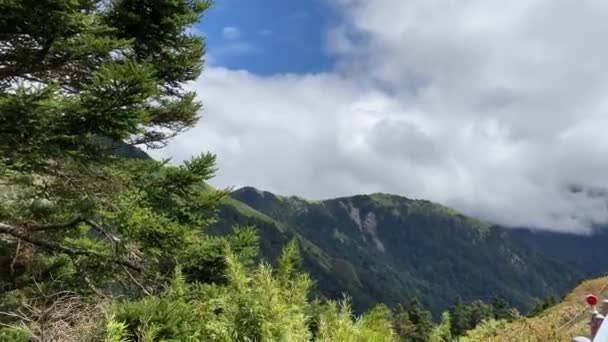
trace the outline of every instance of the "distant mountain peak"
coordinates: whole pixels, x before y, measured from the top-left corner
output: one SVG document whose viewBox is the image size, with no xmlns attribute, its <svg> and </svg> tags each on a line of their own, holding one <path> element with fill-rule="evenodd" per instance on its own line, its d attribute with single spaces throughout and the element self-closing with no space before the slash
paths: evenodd
<svg viewBox="0 0 608 342">
<path fill-rule="evenodd" d="M 255 193 L 263 197 L 266 195 L 264 194 L 271 194 L 270 192 L 264 191 L 251 186 L 245 186 L 233 191 L 234 194 L 243 193 Z"/>
</svg>

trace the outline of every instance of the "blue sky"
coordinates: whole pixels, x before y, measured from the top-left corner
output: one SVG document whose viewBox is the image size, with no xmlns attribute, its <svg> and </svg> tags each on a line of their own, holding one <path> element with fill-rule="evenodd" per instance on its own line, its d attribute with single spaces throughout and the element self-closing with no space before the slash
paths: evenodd
<svg viewBox="0 0 608 342">
<path fill-rule="evenodd" d="M 333 62 L 326 52 L 325 34 L 335 15 L 321 0 L 294 1 L 276 0 L 218 0 L 205 16 L 197 28 L 206 36 L 210 64 L 233 69 L 244 69 L 259 75 L 268 75 L 284 73 L 315 73 L 331 69 Z"/>
</svg>

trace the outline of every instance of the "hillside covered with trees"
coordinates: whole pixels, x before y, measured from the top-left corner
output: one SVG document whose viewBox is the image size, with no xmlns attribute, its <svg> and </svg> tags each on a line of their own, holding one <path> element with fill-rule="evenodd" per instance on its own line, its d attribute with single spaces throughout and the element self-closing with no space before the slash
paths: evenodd
<svg viewBox="0 0 608 342">
<path fill-rule="evenodd" d="M 552 296 L 558 298 L 586 278 L 602 275 L 602 264 L 597 262 L 601 247 L 608 239 L 600 232 L 592 236 L 581 236 L 507 228 L 488 224 L 461 214 L 450 208 L 424 200 L 415 200 L 388 194 L 361 195 L 313 202 L 296 196 L 286 197 L 248 187 L 231 192 L 229 201 L 224 201 L 220 207 L 219 221 L 211 227 L 211 232 L 229 232 L 232 224 L 255 225 L 261 238 L 261 256 L 273 261 L 281 245 L 294 237 L 300 242 L 305 268 L 316 281 L 316 288 L 321 295 L 331 298 L 339 298 L 345 292 L 353 297 L 355 310 L 362 312 L 380 302 L 392 306 L 417 298 L 437 317 L 459 297 L 467 301 L 482 300 L 488 303 L 501 299 L 525 313 L 531 310 L 536 302 Z"/>
</svg>

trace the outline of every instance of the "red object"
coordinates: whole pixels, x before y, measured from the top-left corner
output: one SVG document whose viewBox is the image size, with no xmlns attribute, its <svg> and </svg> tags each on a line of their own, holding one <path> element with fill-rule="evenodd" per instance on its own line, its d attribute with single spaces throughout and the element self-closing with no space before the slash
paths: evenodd
<svg viewBox="0 0 608 342">
<path fill-rule="evenodd" d="M 595 295 L 591 294 L 589 294 L 586 298 L 586 302 L 591 306 L 595 306 L 597 303 L 597 297 Z"/>
</svg>

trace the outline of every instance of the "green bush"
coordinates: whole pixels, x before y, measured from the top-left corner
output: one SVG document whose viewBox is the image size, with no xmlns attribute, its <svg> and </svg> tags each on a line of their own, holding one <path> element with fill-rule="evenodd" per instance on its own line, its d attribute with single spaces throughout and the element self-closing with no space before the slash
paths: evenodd
<svg viewBox="0 0 608 342">
<path fill-rule="evenodd" d="M 149 296 L 137 301 L 127 301 L 114 304 L 111 317 L 106 324 L 106 341 L 223 341 L 325 341 L 396 341 L 390 322 L 390 311 L 384 306 L 377 307 L 367 315 L 355 319 L 347 301 L 310 304 L 308 300 L 311 282 L 307 275 L 298 271 L 299 255 L 295 243 L 286 245 L 277 270 L 262 262 L 254 271 L 248 271 L 233 253 L 227 252 L 226 263 L 228 267 L 226 284 L 187 284 L 178 268 L 171 286 L 161 296 Z"/>
<path fill-rule="evenodd" d="M 31 333 L 26 327 L 14 326 L 16 327 L 6 327 L 0 328 L 0 342 L 26 342 L 30 341 Z"/>
</svg>

